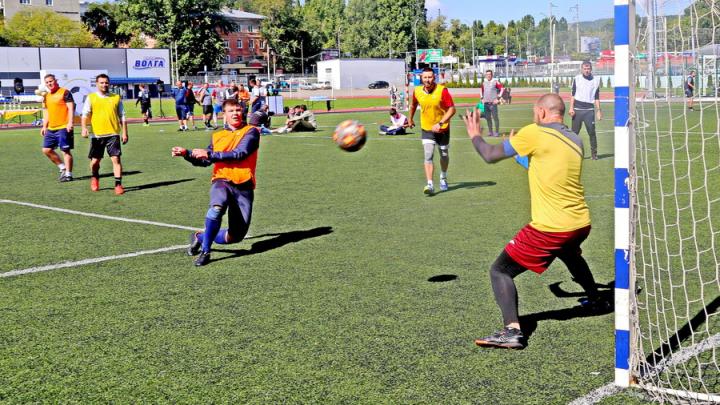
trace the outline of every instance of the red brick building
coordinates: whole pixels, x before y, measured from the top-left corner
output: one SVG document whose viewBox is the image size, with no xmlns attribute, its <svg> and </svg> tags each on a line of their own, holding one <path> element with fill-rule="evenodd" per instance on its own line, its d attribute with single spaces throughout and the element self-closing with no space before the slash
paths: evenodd
<svg viewBox="0 0 720 405">
<path fill-rule="evenodd" d="M 238 28 L 236 32 L 225 34 L 221 34 L 226 51 L 225 61 L 222 66 L 223 70 L 235 70 L 239 73 L 247 72 L 246 68 L 256 68 L 252 71 L 257 71 L 258 69 L 265 70 L 267 63 L 267 49 L 266 44 L 260 33 L 260 26 L 264 16 L 239 10 L 228 10 L 223 12 L 223 15 L 235 23 Z"/>
</svg>

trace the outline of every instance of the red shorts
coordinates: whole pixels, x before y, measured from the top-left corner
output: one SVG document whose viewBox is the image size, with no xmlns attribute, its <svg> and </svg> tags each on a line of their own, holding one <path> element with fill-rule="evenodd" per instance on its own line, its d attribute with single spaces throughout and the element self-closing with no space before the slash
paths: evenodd
<svg viewBox="0 0 720 405">
<path fill-rule="evenodd" d="M 580 247 L 581 243 L 586 239 L 589 234 L 591 229 L 590 225 L 573 231 L 565 232 L 548 232 L 537 230 L 528 224 L 522 229 L 517 234 L 505 247 L 505 250 L 509 256 L 519 264 L 528 269 L 539 274 L 545 271 L 553 261 L 557 257 L 565 255 L 579 255 L 583 252 Z"/>
</svg>

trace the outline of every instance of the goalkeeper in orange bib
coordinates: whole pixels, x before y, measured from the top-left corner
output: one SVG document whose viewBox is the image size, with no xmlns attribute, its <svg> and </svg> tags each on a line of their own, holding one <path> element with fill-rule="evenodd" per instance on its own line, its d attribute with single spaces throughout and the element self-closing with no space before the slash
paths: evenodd
<svg viewBox="0 0 720 405">
<path fill-rule="evenodd" d="M 181 157 L 196 166 L 213 166 L 210 193 L 210 202 L 205 221 L 205 228 L 203 232 L 193 232 L 187 254 L 193 256 L 198 255 L 194 262 L 195 266 L 203 266 L 209 263 L 212 243 L 229 244 L 242 241 L 246 235 L 250 225 L 256 180 L 255 173 L 260 136 L 258 129 L 243 122 L 244 104 L 232 99 L 227 99 L 222 106 L 227 128 L 213 133 L 211 143 L 207 149 L 196 149 L 190 150 L 177 146 L 172 148 L 172 156 Z M 228 215 L 228 228 L 221 229 L 222 219 L 226 211 Z"/>
</svg>

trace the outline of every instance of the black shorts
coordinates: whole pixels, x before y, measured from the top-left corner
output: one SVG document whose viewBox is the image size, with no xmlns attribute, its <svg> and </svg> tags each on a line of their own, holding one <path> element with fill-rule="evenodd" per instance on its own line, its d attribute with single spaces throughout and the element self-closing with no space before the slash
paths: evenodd
<svg viewBox="0 0 720 405">
<path fill-rule="evenodd" d="M 141 113 L 144 114 L 148 113 L 150 111 L 151 105 L 149 104 L 141 104 Z"/>
<path fill-rule="evenodd" d="M 433 140 L 437 145 L 441 146 L 445 146 L 449 144 L 450 136 L 450 131 L 448 127 L 448 130 L 444 132 L 440 132 L 438 133 L 430 131 L 422 130 L 421 132 L 423 140 Z"/>
<path fill-rule="evenodd" d="M 203 115 L 212 115 L 214 110 L 213 106 L 211 105 L 204 105 L 202 106 L 203 110 Z"/>
<path fill-rule="evenodd" d="M 685 92 L 686 97 L 692 98 L 693 96 L 693 90 L 690 89 L 686 89 Z"/>
<path fill-rule="evenodd" d="M 93 159 L 102 159 L 106 149 L 109 156 L 121 156 L 121 144 L 119 135 L 115 135 L 113 136 L 109 136 L 97 138 L 91 138 L 91 144 L 88 158 Z"/>
</svg>

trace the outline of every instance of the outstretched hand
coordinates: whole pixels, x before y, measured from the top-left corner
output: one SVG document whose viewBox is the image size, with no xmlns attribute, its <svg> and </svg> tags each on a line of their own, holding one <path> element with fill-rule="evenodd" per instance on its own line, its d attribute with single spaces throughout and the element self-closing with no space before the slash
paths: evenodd
<svg viewBox="0 0 720 405">
<path fill-rule="evenodd" d="M 462 117 L 466 127 L 468 135 L 471 139 L 477 136 L 482 136 L 483 130 L 481 119 L 481 115 L 480 111 L 476 109 L 466 110 L 466 113 Z"/>
<path fill-rule="evenodd" d="M 186 149 L 178 146 L 176 146 L 171 149 L 171 154 L 173 157 L 184 156 L 186 155 L 187 151 Z"/>
</svg>

